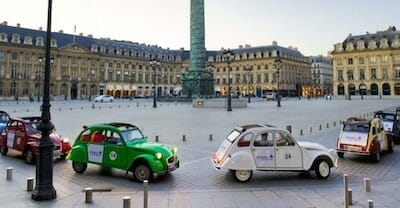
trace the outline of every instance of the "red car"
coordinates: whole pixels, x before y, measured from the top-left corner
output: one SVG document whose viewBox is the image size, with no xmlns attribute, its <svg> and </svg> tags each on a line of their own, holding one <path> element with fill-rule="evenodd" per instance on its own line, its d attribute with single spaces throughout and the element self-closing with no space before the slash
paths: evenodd
<svg viewBox="0 0 400 208">
<path fill-rule="evenodd" d="M 21 152 L 25 162 L 30 164 L 34 163 L 37 155 L 37 148 L 39 141 L 41 137 L 41 132 L 37 128 L 41 121 L 41 117 L 24 117 L 20 118 L 11 118 L 6 127 L 5 131 L 1 133 L 0 140 L 0 153 L 5 156 L 8 152 L 8 149 L 12 149 Z M 60 135 L 56 134 L 53 130 L 49 136 L 54 145 L 53 157 L 57 159 L 65 159 L 71 148 L 71 146 L 68 139 L 63 139 Z"/>
</svg>

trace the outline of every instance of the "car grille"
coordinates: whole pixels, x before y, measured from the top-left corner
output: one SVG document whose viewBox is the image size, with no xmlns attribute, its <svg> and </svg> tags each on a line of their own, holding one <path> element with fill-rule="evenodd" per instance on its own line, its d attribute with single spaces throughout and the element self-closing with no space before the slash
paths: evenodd
<svg viewBox="0 0 400 208">
<path fill-rule="evenodd" d="M 174 162 L 175 160 L 174 156 L 172 156 L 167 159 L 167 163 L 170 164 Z"/>
</svg>

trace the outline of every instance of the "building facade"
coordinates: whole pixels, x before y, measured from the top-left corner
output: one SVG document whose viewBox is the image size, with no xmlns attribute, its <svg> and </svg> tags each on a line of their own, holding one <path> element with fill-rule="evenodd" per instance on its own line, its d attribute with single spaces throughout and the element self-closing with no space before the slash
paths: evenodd
<svg viewBox="0 0 400 208">
<path fill-rule="evenodd" d="M 69 34 L 58 32 L 52 32 L 51 47 L 51 63 L 50 95 L 62 99 L 85 99 L 101 94 L 110 94 L 117 98 L 152 96 L 156 90 L 157 96 L 177 95 L 181 86 L 181 77 L 189 71 L 190 61 L 190 51 L 182 49 L 176 50 L 165 49 L 158 46 L 149 45 L 126 41 L 113 40 L 109 38 L 95 38 L 91 35 L 86 36 Z M 267 92 L 279 90 L 281 95 L 288 96 L 311 93 L 307 90 L 308 84 L 312 78 L 309 60 L 296 49 L 281 47 L 274 42 L 269 46 L 251 47 L 247 45 L 233 50 L 235 55 L 230 66 L 231 92 L 243 96 L 248 94 L 261 97 Z M 0 26 L 0 97 L 27 97 L 31 96 L 39 100 L 43 93 L 44 59 L 46 32 L 41 29 L 37 30 L 22 28 L 19 24 L 15 27 L 3 22 Z M 227 96 L 227 63 L 223 60 L 223 51 L 206 51 L 207 63 L 214 76 L 214 87 L 217 96 Z M 155 59 L 159 60 L 159 65 L 152 65 L 150 61 Z M 280 60 L 279 65 L 275 60 Z"/>
<path fill-rule="evenodd" d="M 308 58 L 304 56 L 296 49 L 291 47 L 287 48 L 279 46 L 275 40 L 270 46 L 264 46 L 252 47 L 248 45 L 240 46 L 236 49 L 232 49 L 234 56 L 233 62 L 229 65 L 230 71 L 229 76 L 231 87 L 231 93 L 241 96 L 245 96 L 249 94 L 252 96 L 262 97 L 269 92 L 275 92 L 279 91 L 279 94 L 285 96 L 296 96 L 309 93 L 307 90 L 311 78 L 310 65 Z M 216 93 L 226 97 L 228 90 L 228 65 L 223 56 L 223 50 L 219 51 L 209 52 L 208 62 L 212 67 L 214 72 L 215 86 Z M 281 60 L 278 65 L 276 60 Z"/>
<path fill-rule="evenodd" d="M 333 68 L 331 59 L 329 57 L 325 57 L 321 55 L 317 56 L 313 56 L 309 57 L 309 60 L 311 64 L 311 77 L 312 82 L 311 84 L 313 91 L 313 95 L 320 96 L 331 94 L 332 94 L 333 78 Z"/>
<path fill-rule="evenodd" d="M 367 33 L 363 35 L 358 35 L 354 36 L 350 34 L 343 42 L 335 44 L 334 49 L 331 53 L 334 73 L 333 76 L 333 91 L 335 95 L 375 95 L 379 97 L 393 95 L 400 95 L 400 33 L 395 27 L 391 26 L 387 30 L 374 33 Z"/>
</svg>

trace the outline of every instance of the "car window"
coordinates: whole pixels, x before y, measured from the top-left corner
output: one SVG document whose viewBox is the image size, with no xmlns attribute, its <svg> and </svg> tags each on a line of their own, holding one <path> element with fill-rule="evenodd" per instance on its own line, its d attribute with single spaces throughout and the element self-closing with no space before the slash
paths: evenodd
<svg viewBox="0 0 400 208">
<path fill-rule="evenodd" d="M 85 131 L 81 133 L 80 137 L 80 141 L 85 142 L 91 141 L 90 140 L 90 129 L 89 129 L 85 130 Z"/>
<path fill-rule="evenodd" d="M 344 124 L 343 131 L 360 132 L 368 133 L 369 129 L 369 125 L 367 124 Z"/>
<path fill-rule="evenodd" d="M 135 141 L 134 140 L 145 138 L 144 137 L 144 136 L 139 129 L 131 129 L 122 131 L 121 130 L 122 136 L 125 142 Z"/>
<path fill-rule="evenodd" d="M 254 146 L 273 146 L 273 138 L 271 134 L 272 133 L 266 132 L 264 133 L 263 133 L 257 136 L 254 141 Z"/>
<path fill-rule="evenodd" d="M 105 139 L 107 144 L 112 144 L 117 145 L 122 143 L 122 140 L 119 134 L 115 132 L 110 131 L 106 131 L 106 135 L 105 133 L 106 138 Z"/>
<path fill-rule="evenodd" d="M 282 132 L 275 132 L 273 133 L 275 141 L 275 142 L 277 146 L 294 146 L 295 143 L 294 142 L 291 136 L 286 133 Z"/>
<path fill-rule="evenodd" d="M 91 138 L 90 142 L 91 140 L 91 143 L 97 143 L 101 144 L 103 143 L 105 139 L 105 135 L 104 135 L 102 130 L 98 130 L 98 131 L 93 132 L 90 137 Z"/>
<path fill-rule="evenodd" d="M 237 145 L 240 147 L 246 147 L 250 145 L 250 142 L 253 136 L 253 134 L 249 133 L 251 134 L 247 134 L 241 137 L 238 141 Z"/>
</svg>

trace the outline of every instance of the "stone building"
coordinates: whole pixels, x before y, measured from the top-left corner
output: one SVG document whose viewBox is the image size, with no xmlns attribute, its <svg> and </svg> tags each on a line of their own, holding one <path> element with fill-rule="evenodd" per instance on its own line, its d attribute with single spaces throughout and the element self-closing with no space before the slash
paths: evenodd
<svg viewBox="0 0 400 208">
<path fill-rule="evenodd" d="M 361 35 L 350 35 L 342 42 L 334 45 L 334 49 L 331 53 L 333 64 L 333 91 L 335 95 L 376 95 L 380 97 L 392 95 L 400 95 L 400 33 L 395 27 L 391 26 L 387 30 L 374 33 L 368 33 Z"/>
<path fill-rule="evenodd" d="M 155 45 L 149 45 L 126 41 L 115 40 L 108 38 L 95 38 L 91 35 L 76 34 L 68 34 L 59 31 L 52 32 L 51 49 L 51 61 L 50 94 L 53 98 L 66 99 L 85 99 L 101 94 L 110 94 L 117 98 L 139 97 L 152 96 L 156 87 L 157 96 L 168 96 L 178 94 L 181 87 L 181 79 L 183 74 L 188 72 L 190 64 L 190 52 L 182 48 L 177 50 L 165 49 Z M 278 46 L 276 42 L 269 46 L 240 46 L 233 50 L 235 57 L 231 65 L 231 91 L 241 96 L 249 94 L 260 97 L 267 92 L 279 90 L 283 96 L 295 96 L 299 93 L 304 95 L 308 93 L 306 84 L 311 81 L 310 65 L 308 58 L 304 56 L 295 48 Z M 25 97 L 32 96 L 39 101 L 43 92 L 44 55 L 45 49 L 46 31 L 23 28 L 19 24 L 15 26 L 10 26 L 4 21 L 0 26 L 0 97 Z M 227 63 L 222 59 L 222 51 L 206 51 L 207 62 L 214 75 L 214 82 L 215 96 L 227 96 Z M 152 65 L 150 60 L 158 59 L 159 64 Z M 276 60 L 280 60 L 278 68 Z"/>
<path fill-rule="evenodd" d="M 309 57 L 309 58 L 311 65 L 311 74 L 312 76 L 311 81 L 312 89 L 314 89 L 313 94 L 314 95 L 318 96 L 332 94 L 333 76 L 333 70 L 331 58 L 320 55 L 318 56 L 313 56 Z"/>
</svg>

